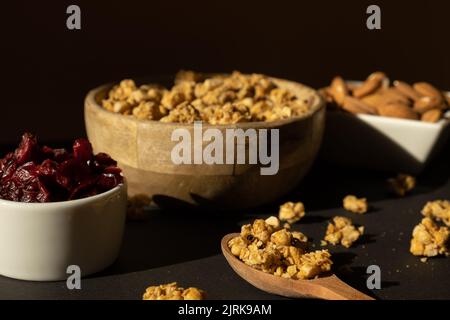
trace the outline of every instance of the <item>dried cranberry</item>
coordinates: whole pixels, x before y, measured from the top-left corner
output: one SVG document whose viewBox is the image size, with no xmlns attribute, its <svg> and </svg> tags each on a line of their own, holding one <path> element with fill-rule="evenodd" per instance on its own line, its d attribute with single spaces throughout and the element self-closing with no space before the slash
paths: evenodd
<svg viewBox="0 0 450 320">
<path fill-rule="evenodd" d="M 70 154 L 68 153 L 66 149 L 53 149 L 53 156 L 55 161 L 59 163 L 60 163 L 69 159 L 70 158 Z"/>
<path fill-rule="evenodd" d="M 29 202 L 38 202 L 61 201 L 91 196 L 111 189 L 124 181 L 121 172 L 114 160 L 106 154 L 100 153 L 94 156 L 92 151 L 92 147 L 87 139 L 78 139 L 73 143 L 73 155 L 64 149 L 53 149 L 47 146 L 39 147 L 35 136 L 25 133 L 17 150 L 8 154 L 0 161 L 0 198 L 14 201 Z"/>
<path fill-rule="evenodd" d="M 43 146 L 41 149 L 41 154 L 44 159 L 53 159 L 53 149 L 47 146 Z"/>
<path fill-rule="evenodd" d="M 60 164 L 58 174 L 58 179 L 65 179 L 61 181 L 63 185 L 67 185 L 65 181 L 69 184 L 65 187 L 69 188 L 71 186 L 76 186 L 83 181 L 91 179 L 94 174 L 89 166 L 86 162 L 80 162 L 73 159 L 69 159 Z"/>
<path fill-rule="evenodd" d="M 58 163 L 50 159 L 45 159 L 38 168 L 38 173 L 40 176 L 47 177 L 55 177 L 56 179 L 56 175 L 58 167 Z"/>
<path fill-rule="evenodd" d="M 74 159 L 80 162 L 86 162 L 92 159 L 93 157 L 93 152 L 92 147 L 89 141 L 85 139 L 78 139 L 74 142 L 73 147 L 73 153 Z"/>
<path fill-rule="evenodd" d="M 112 189 L 119 184 L 122 183 L 122 177 L 114 174 L 108 173 L 104 173 L 100 175 L 100 176 L 97 183 L 97 186 L 100 192 L 103 192 Z"/>
<path fill-rule="evenodd" d="M 112 166 L 116 166 L 117 164 L 117 162 L 111 158 L 108 154 L 104 153 L 97 153 L 99 154 L 95 155 L 95 161 L 100 165 L 105 167 Z"/>
<path fill-rule="evenodd" d="M 39 202 L 47 202 L 51 201 L 52 195 L 52 194 L 46 185 L 42 183 L 40 183 L 39 187 L 39 192 L 36 198 Z M 54 198 L 57 200 L 60 200 L 58 199 Z"/>
<path fill-rule="evenodd" d="M 25 133 L 22 137 L 22 140 L 18 148 L 16 149 L 15 154 L 15 159 L 17 164 L 20 165 L 26 162 L 35 160 L 39 152 L 37 141 L 35 136 L 29 133 Z"/>
<path fill-rule="evenodd" d="M 95 189 L 97 178 L 92 178 L 84 181 L 74 188 L 71 193 L 69 199 L 75 199 L 82 198 L 87 196 L 96 194 Z"/>
<path fill-rule="evenodd" d="M 121 171 L 121 169 L 115 166 L 110 166 L 106 168 L 102 171 L 105 173 L 108 173 L 118 175 L 120 175 Z"/>
<path fill-rule="evenodd" d="M 76 172 L 76 168 L 74 160 L 66 160 L 60 164 L 57 170 L 56 176 L 56 180 L 63 188 L 70 189 L 74 183 L 73 178 Z"/>
<path fill-rule="evenodd" d="M 15 171 L 17 167 L 17 164 L 15 160 L 14 153 L 8 153 L 6 157 L 0 160 L 0 179 L 7 179 L 12 176 L 12 175 Z"/>
<path fill-rule="evenodd" d="M 20 201 L 20 197 L 22 193 L 19 187 L 20 186 L 17 186 L 15 182 L 11 180 L 3 182 L 0 191 L 0 197 L 3 199 L 14 201 Z"/>
<path fill-rule="evenodd" d="M 14 180 L 19 183 L 25 185 L 33 183 L 34 181 L 38 179 L 38 170 L 36 165 L 32 162 L 28 162 L 18 168 L 17 169 L 12 176 L 11 179 Z"/>
</svg>

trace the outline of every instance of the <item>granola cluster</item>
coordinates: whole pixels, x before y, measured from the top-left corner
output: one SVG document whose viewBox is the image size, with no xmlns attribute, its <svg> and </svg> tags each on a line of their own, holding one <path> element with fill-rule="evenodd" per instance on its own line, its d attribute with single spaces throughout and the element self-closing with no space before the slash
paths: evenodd
<svg viewBox="0 0 450 320">
<path fill-rule="evenodd" d="M 448 244 L 450 233 L 448 227 L 444 226 L 440 227 L 435 224 L 431 218 L 425 217 L 414 229 L 412 234 L 412 238 L 410 248 L 410 252 L 414 255 L 418 256 L 431 257 L 439 255 L 449 255 Z"/>
<path fill-rule="evenodd" d="M 197 288 L 191 287 L 186 289 L 179 287 L 176 282 L 171 283 L 157 286 L 151 286 L 147 288 L 143 296 L 143 300 L 201 300 L 205 299 L 205 292 Z"/>
<path fill-rule="evenodd" d="M 360 236 L 364 233 L 364 227 L 362 226 L 358 227 L 358 228 L 353 225 L 351 220 L 345 217 L 339 216 L 335 216 L 332 221 L 328 224 L 324 240 L 325 241 L 334 245 L 340 244 L 347 248 L 349 248 L 354 242 L 358 240 Z"/>
<path fill-rule="evenodd" d="M 413 176 L 405 174 L 399 174 L 395 177 L 387 180 L 390 191 L 397 195 L 401 197 L 404 196 L 414 188 L 416 184 L 416 180 Z"/>
<path fill-rule="evenodd" d="M 307 253 L 306 248 L 307 237 L 300 232 L 294 231 L 290 231 L 285 228 L 280 228 L 280 222 L 275 216 L 265 220 L 261 219 L 254 220 L 253 224 L 247 224 L 242 227 L 240 235 L 230 240 L 228 245 L 233 255 L 237 257 L 248 265 L 264 272 L 287 278 L 296 279 L 310 279 L 330 270 L 332 265 L 331 256 L 328 250 L 320 250 Z"/>
<path fill-rule="evenodd" d="M 368 206 L 366 198 L 357 198 L 356 196 L 352 195 L 347 195 L 343 200 L 343 206 L 346 210 L 354 213 L 363 214 L 367 212 L 368 208 Z"/>
<path fill-rule="evenodd" d="M 295 202 L 287 202 L 280 206 L 279 213 L 279 218 L 281 221 L 285 221 L 290 224 L 292 224 L 298 221 L 305 216 L 305 211 L 304 204 L 301 202 L 293 203 Z"/>
<path fill-rule="evenodd" d="M 149 84 L 138 86 L 134 81 L 129 79 L 123 80 L 112 88 L 106 98 L 102 102 L 103 107 L 109 111 L 126 115 L 130 115 L 142 120 L 157 120 L 163 122 L 192 123 L 197 120 L 206 122 L 214 125 L 256 121 L 273 121 L 306 114 L 311 108 L 313 101 L 312 97 L 298 97 L 291 91 L 277 86 L 270 78 L 260 74 L 245 75 L 236 71 L 229 75 L 217 75 L 209 77 L 191 72 L 180 72 L 177 76 L 174 86 L 169 90 L 159 85 Z"/>
<path fill-rule="evenodd" d="M 442 221 L 446 226 L 450 227 L 450 202 L 447 200 L 437 200 L 433 201 L 428 201 L 422 210 L 422 214 L 426 217 L 433 218 L 437 220 L 438 221 Z"/>
</svg>

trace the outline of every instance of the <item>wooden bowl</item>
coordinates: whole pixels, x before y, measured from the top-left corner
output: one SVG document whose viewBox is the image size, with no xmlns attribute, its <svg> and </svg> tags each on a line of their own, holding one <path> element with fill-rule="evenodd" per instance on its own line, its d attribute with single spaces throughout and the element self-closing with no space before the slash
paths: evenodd
<svg viewBox="0 0 450 320">
<path fill-rule="evenodd" d="M 294 188 L 304 176 L 312 165 L 321 144 L 324 129 L 325 113 L 325 103 L 318 93 L 310 88 L 295 82 L 271 78 L 280 87 L 288 89 L 301 96 L 310 96 L 313 100 L 312 108 L 306 115 L 273 122 L 255 122 L 213 126 L 208 124 L 203 124 L 203 130 L 214 127 L 220 130 L 225 135 L 225 130 L 229 128 L 279 129 L 279 169 L 276 175 L 260 175 L 260 164 L 189 164 L 175 165 L 171 159 L 171 150 L 178 142 L 171 141 L 172 131 L 178 128 L 185 128 L 193 135 L 193 124 L 167 123 L 148 120 L 138 120 L 132 117 L 110 112 L 101 107 L 101 102 L 112 85 L 104 85 L 90 91 L 85 100 L 85 122 L 88 137 L 92 144 L 95 152 L 106 152 L 116 159 L 127 178 L 129 195 L 133 195 L 143 193 L 153 197 L 153 201 L 163 203 L 177 202 L 238 208 L 252 207 L 271 202 Z"/>
</svg>

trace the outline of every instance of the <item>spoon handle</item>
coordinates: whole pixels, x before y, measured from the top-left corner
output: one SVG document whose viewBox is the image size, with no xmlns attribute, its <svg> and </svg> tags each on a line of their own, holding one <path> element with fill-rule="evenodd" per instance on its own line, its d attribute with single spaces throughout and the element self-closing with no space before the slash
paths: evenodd
<svg viewBox="0 0 450 320">
<path fill-rule="evenodd" d="M 373 300 L 375 299 L 355 289 L 344 282 L 334 275 L 324 278 L 319 278 L 311 281 L 315 284 L 314 288 L 310 288 L 314 291 L 313 293 L 315 297 L 330 300 Z"/>
</svg>

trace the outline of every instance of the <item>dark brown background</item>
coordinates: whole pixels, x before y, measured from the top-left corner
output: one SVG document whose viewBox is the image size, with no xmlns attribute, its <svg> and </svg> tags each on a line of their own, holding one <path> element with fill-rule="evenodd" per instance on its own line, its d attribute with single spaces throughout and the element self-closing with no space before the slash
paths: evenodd
<svg viewBox="0 0 450 320">
<path fill-rule="evenodd" d="M 68 140 L 84 135 L 83 112 L 83 97 L 90 88 L 102 83 L 128 77 L 139 77 L 154 74 L 173 73 L 182 68 L 204 71 L 229 71 L 236 69 L 246 72 L 259 72 L 300 81 L 315 87 L 324 86 L 335 74 L 341 74 L 347 78 L 360 79 L 375 70 L 382 69 L 392 77 L 407 80 L 428 80 L 443 88 L 450 89 L 449 28 L 448 17 L 450 6 L 448 1 L 272 1 L 147 1 L 77 1 L 16 1 L 12 7 L 2 4 L 2 70 L 1 85 L 2 99 L 0 133 L 0 143 L 14 143 L 25 129 L 34 131 L 45 140 Z M 382 9 L 382 31 L 370 31 L 365 28 L 366 9 L 369 4 L 379 4 Z M 79 4 L 82 11 L 82 31 L 70 31 L 66 29 L 66 7 L 70 4 Z"/>
</svg>

